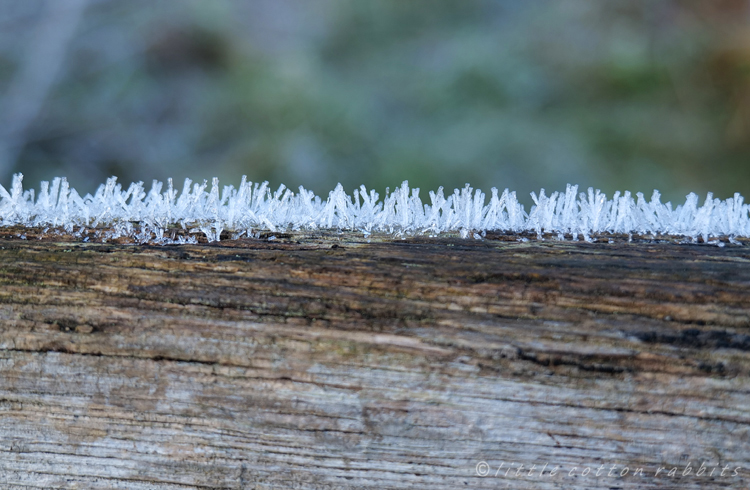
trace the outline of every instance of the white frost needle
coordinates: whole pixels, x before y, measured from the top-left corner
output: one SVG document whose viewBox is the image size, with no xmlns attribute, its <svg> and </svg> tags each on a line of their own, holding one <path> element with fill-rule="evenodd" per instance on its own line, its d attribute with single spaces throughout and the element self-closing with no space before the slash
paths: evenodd
<svg viewBox="0 0 750 490">
<path fill-rule="evenodd" d="M 467 185 L 447 196 L 442 187 L 429 193 L 428 204 L 421 200 L 419 188 L 410 189 L 407 181 L 380 200 L 379 194 L 362 186 L 348 195 L 340 184 L 324 200 L 302 187 L 295 193 L 282 185 L 274 193 L 267 183 L 250 183 L 244 175 L 238 189 L 231 185 L 220 188 L 218 179 L 200 184 L 187 180 L 179 193 L 170 178 L 165 189 L 163 183 L 155 181 L 147 192 L 142 182 L 132 183 L 125 190 L 113 176 L 92 195 L 80 196 L 63 177 L 41 183 L 39 192 L 23 189 L 22 174 L 15 174 L 9 192 L 0 184 L 0 226 L 57 227 L 73 232 L 74 227 L 108 227 L 111 237 L 128 236 L 138 240 L 173 243 L 164 236 L 167 228 L 176 226 L 205 233 L 210 242 L 217 240 L 225 229 L 237 237 L 261 229 L 273 231 L 329 229 L 357 231 L 367 235 L 377 231 L 402 234 L 456 232 L 464 236 L 479 236 L 475 232 L 497 231 L 515 233 L 532 232 L 541 238 L 545 234 L 590 240 L 593 235 L 604 233 L 675 235 L 706 242 L 719 237 L 750 237 L 750 207 L 739 193 L 723 201 L 709 193 L 701 206 L 697 195 L 690 193 L 684 203 L 673 208 L 671 202 L 663 203 L 657 190 L 647 202 L 642 193 L 617 192 L 610 201 L 601 191 L 589 188 L 586 193 L 578 193 L 578 186 L 570 185 L 562 192 L 531 194 L 534 203 L 528 212 L 517 200 L 516 193 L 492 188 L 489 200 L 483 192 Z"/>
</svg>

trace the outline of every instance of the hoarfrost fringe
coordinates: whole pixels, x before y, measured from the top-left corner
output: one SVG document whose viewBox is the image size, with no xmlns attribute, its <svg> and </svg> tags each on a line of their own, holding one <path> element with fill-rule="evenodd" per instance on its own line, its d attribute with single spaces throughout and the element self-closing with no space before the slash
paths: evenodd
<svg viewBox="0 0 750 490">
<path fill-rule="evenodd" d="M 42 183 L 37 197 L 34 190 L 23 190 L 22 174 L 15 174 L 9 192 L 0 184 L 0 227 L 13 225 L 59 227 L 71 232 L 76 227 L 110 226 L 112 236 L 129 236 L 141 241 L 172 242 L 163 237 L 168 227 L 178 225 L 187 230 L 204 232 L 209 241 L 217 241 L 224 230 L 231 231 L 233 237 L 250 236 L 254 229 L 286 230 L 344 229 L 362 232 L 366 236 L 374 232 L 386 232 L 399 234 L 457 232 L 466 237 L 478 231 L 535 232 L 540 239 L 546 233 L 591 240 L 592 235 L 603 233 L 678 235 L 708 242 L 711 237 L 750 237 L 750 207 L 739 193 L 722 202 L 709 193 L 701 207 L 697 195 L 689 193 L 685 203 L 674 208 L 670 202 L 662 203 L 657 190 L 647 202 L 642 193 L 616 192 L 611 200 L 598 190 L 590 189 L 585 193 L 578 193 L 578 186 L 568 185 L 565 192 L 531 194 L 534 204 L 528 214 L 513 192 L 492 188 L 490 197 L 468 185 L 446 197 L 442 187 L 429 193 L 429 203 L 422 202 L 419 188 L 411 189 L 406 181 L 392 193 L 387 191 L 381 202 L 379 193 L 361 186 L 349 196 L 340 184 L 323 200 L 301 186 L 296 194 L 282 185 L 274 192 L 267 183 L 251 183 L 243 176 L 239 188 L 224 186 L 220 193 L 218 178 L 214 178 L 210 190 L 206 181 L 199 185 L 186 178 L 181 192 L 176 191 L 170 178 L 164 191 L 162 182 L 154 181 L 148 193 L 142 182 L 132 183 L 126 190 L 112 177 L 92 195 L 80 196 L 63 177 Z"/>
</svg>

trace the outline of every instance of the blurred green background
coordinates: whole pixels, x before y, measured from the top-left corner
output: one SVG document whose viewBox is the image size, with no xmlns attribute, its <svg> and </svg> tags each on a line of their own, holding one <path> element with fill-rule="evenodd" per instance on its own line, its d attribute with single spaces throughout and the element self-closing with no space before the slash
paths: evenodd
<svg viewBox="0 0 750 490">
<path fill-rule="evenodd" d="M 0 0 L 0 182 L 7 186 L 13 173 L 24 172 L 26 188 L 57 176 L 67 176 L 80 193 L 91 192 L 113 174 L 123 182 L 174 179 L 220 177 L 223 184 L 237 184 L 244 173 L 251 180 L 306 187 L 324 195 L 340 181 L 349 192 L 362 183 L 381 192 L 406 180 L 426 190 L 461 187 L 467 182 L 486 191 L 493 186 L 517 190 L 524 201 L 532 189 L 560 190 L 569 182 L 604 190 L 661 191 L 665 198 L 682 202 L 687 191 L 712 192 L 723 199 L 738 191 L 750 197 L 750 0 L 27 0 Z"/>
</svg>

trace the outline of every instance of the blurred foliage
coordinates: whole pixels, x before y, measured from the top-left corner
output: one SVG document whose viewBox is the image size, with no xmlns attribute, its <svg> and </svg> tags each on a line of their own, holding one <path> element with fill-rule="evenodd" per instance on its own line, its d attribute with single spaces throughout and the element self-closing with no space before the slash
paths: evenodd
<svg viewBox="0 0 750 490">
<path fill-rule="evenodd" d="M 86 0 L 85 10 L 65 50 L 65 58 L 37 115 L 12 144 L 19 147 L 15 158 L 0 168 L 5 185 L 13 172 L 24 172 L 27 186 L 65 174 L 80 191 L 91 191 L 111 174 L 123 181 L 220 177 L 225 184 L 237 183 L 242 176 L 326 192 L 341 181 L 349 191 L 362 183 L 381 192 L 405 180 L 424 189 L 462 187 L 465 182 L 484 189 L 511 187 L 523 195 L 538 188 L 561 189 L 567 182 L 600 188 L 611 194 L 615 189 L 649 192 L 658 187 L 667 198 L 681 201 L 687 191 L 712 191 L 724 198 L 737 190 L 750 197 L 750 3 L 746 0 L 409 0 L 258 0 L 247 3 L 225 0 Z M 0 98 L 33 59 L 31 47 L 49 4 L 43 0 L 0 0 Z"/>
</svg>

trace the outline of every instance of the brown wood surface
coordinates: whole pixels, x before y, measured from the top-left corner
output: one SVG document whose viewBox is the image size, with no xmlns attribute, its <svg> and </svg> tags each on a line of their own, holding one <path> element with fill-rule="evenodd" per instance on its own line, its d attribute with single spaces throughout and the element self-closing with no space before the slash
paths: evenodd
<svg viewBox="0 0 750 490">
<path fill-rule="evenodd" d="M 160 246 L 73 242 L 31 231 L 24 241 L 8 231 L 0 247 L 0 488 L 117 488 L 140 489 L 221 488 L 367 489 L 554 488 L 748 488 L 750 474 L 750 247 L 648 242 L 615 237 L 614 244 L 527 240 L 494 234 L 482 240 L 445 237 L 397 239 L 346 234 L 295 234 L 194 245 Z"/>
</svg>

